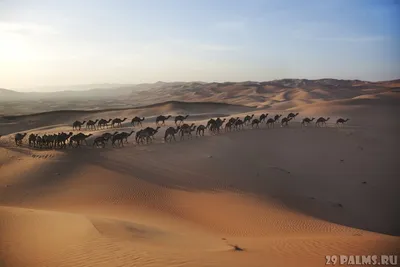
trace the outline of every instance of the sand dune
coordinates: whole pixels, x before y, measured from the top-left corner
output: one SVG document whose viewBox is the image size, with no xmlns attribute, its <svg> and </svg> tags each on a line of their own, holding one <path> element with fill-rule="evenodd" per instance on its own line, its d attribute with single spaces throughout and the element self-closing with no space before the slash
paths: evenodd
<svg viewBox="0 0 400 267">
<path fill-rule="evenodd" d="M 400 170 L 397 163 L 399 129 L 397 117 L 399 108 L 389 102 L 397 101 L 396 96 L 386 93 L 365 92 L 365 97 L 338 98 L 326 91 L 296 89 L 288 92 L 279 90 L 263 101 L 269 109 L 210 103 L 190 103 L 172 102 L 133 109 L 89 111 L 64 111 L 3 119 L 1 125 L 0 157 L 0 266 L 161 266 L 325 266 L 325 256 L 335 254 L 398 254 L 400 223 L 397 211 L 399 178 Z M 152 144 L 135 144 L 133 135 L 124 147 L 113 148 L 109 145 L 104 149 L 91 146 L 93 139 L 104 132 L 131 131 L 130 119 L 134 116 L 146 116 L 143 127 L 155 126 L 155 116 L 162 114 L 190 114 L 187 123 L 206 124 L 210 117 L 242 117 L 254 113 L 256 118 L 262 113 L 287 115 L 291 111 L 301 113 L 286 127 L 267 128 L 264 123 L 258 130 L 248 126 L 243 130 L 212 135 L 205 131 L 207 136 L 168 143 L 163 140 L 165 128 L 174 125 L 172 118 L 160 130 Z M 81 130 L 94 135 L 88 139 L 89 146 L 62 150 L 29 148 L 25 141 L 22 147 L 16 147 L 12 139 L 13 134 L 20 131 L 39 133 L 70 132 L 72 121 L 113 117 L 128 118 L 119 129 Z M 300 122 L 304 116 L 329 116 L 328 127 L 301 127 Z M 222 86 L 213 86 L 214 94 L 237 94 L 237 85 L 227 84 Z M 246 93 L 251 96 L 264 91 L 267 85 L 251 85 Z M 333 124 L 339 116 L 351 118 L 348 124 L 339 128 Z M 260 105 L 252 99 L 248 106 Z M 244 250 L 236 251 L 234 245 Z M 142 127 L 134 127 L 135 132 Z"/>
</svg>

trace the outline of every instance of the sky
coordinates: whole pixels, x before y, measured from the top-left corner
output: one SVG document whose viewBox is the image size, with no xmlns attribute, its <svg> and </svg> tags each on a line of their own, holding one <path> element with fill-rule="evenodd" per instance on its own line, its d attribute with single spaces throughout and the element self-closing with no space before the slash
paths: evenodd
<svg viewBox="0 0 400 267">
<path fill-rule="evenodd" d="M 117 83 L 125 84 L 164 81 L 202 81 L 206 82 L 243 81 L 265 81 L 284 78 L 304 78 L 313 79 L 324 78 L 357 79 L 373 81 L 400 78 L 400 0 L 197 0 L 56 0 L 0 0 L 0 88 L 21 89 L 82 84 Z"/>
</svg>

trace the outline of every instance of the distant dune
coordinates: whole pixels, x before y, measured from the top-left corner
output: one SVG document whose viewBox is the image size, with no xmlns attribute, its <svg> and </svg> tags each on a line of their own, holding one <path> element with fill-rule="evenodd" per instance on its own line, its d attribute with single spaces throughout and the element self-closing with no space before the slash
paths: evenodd
<svg viewBox="0 0 400 267">
<path fill-rule="evenodd" d="M 0 90 L 0 114 L 6 115 L 29 114 L 34 110 L 38 112 L 57 110 L 90 110 L 124 108 L 129 108 L 150 105 L 167 101 L 202 102 L 213 102 L 282 109 L 293 108 L 300 104 L 309 104 L 324 101 L 349 99 L 366 95 L 384 94 L 390 92 L 397 92 L 400 85 L 399 80 L 379 82 L 368 82 L 356 80 L 347 80 L 325 79 L 316 80 L 296 79 L 283 79 L 266 82 L 237 82 L 217 83 L 183 82 L 168 83 L 160 82 L 149 84 L 128 85 L 97 89 L 76 91 L 69 91 L 38 93 L 21 93 L 8 90 Z"/>
</svg>

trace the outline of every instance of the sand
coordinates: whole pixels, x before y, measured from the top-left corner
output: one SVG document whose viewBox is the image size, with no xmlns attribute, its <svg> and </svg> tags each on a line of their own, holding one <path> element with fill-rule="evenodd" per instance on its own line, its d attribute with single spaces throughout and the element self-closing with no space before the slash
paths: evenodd
<svg viewBox="0 0 400 267">
<path fill-rule="evenodd" d="M 20 118 L 1 124 L 0 155 L 0 266 L 72 266 L 325 266 L 327 255 L 399 254 L 400 240 L 398 194 L 400 171 L 398 164 L 398 107 L 392 103 L 397 97 L 370 96 L 371 92 L 365 92 L 368 103 L 353 103 L 353 98 L 341 99 L 315 91 L 326 98 L 311 101 L 302 90 L 288 94 L 280 93 L 274 99 L 282 104 L 274 108 L 248 109 L 241 107 L 205 104 L 163 105 L 132 110 L 69 114 L 52 113 Z M 190 114 L 187 123 L 205 124 L 212 117 L 256 115 L 263 113 L 287 115 L 292 110 L 301 114 L 286 127 L 267 128 L 264 123 L 258 130 L 247 127 L 241 131 L 212 135 L 169 143 L 162 141 L 166 127 L 161 128 L 152 145 L 136 145 L 132 136 L 123 148 L 95 148 L 91 146 L 64 150 L 38 150 L 28 147 L 26 140 L 22 147 L 16 147 L 12 140 L 13 134 L 19 131 L 41 133 L 70 132 L 72 121 L 99 118 L 128 117 L 120 130 L 131 131 L 130 120 L 134 116 L 147 116 L 142 127 L 155 126 L 155 116 L 162 114 Z M 331 116 L 327 128 L 301 127 L 300 122 L 304 116 Z M 350 121 L 342 127 L 336 127 L 334 123 L 338 117 L 349 117 Z M 94 135 L 87 141 L 90 145 L 95 136 L 115 129 L 85 131 Z M 166 126 L 174 125 L 170 118 Z"/>
</svg>

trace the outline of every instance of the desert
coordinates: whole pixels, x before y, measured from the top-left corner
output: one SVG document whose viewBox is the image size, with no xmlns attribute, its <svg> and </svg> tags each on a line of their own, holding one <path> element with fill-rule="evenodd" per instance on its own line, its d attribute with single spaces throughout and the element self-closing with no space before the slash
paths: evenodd
<svg viewBox="0 0 400 267">
<path fill-rule="evenodd" d="M 116 88 L 105 88 L 66 97 L 67 92 L 46 93 L 39 106 L 35 100 L 35 93 L 16 93 L 10 90 L 0 90 L 0 192 L 0 266 L 14 267 L 39 266 L 326 266 L 326 255 L 398 255 L 400 245 L 399 193 L 398 137 L 400 132 L 398 116 L 400 109 L 399 80 L 376 82 L 330 79 L 283 79 L 266 82 L 233 82 L 221 83 L 185 82 L 126 85 Z"/>
</svg>

